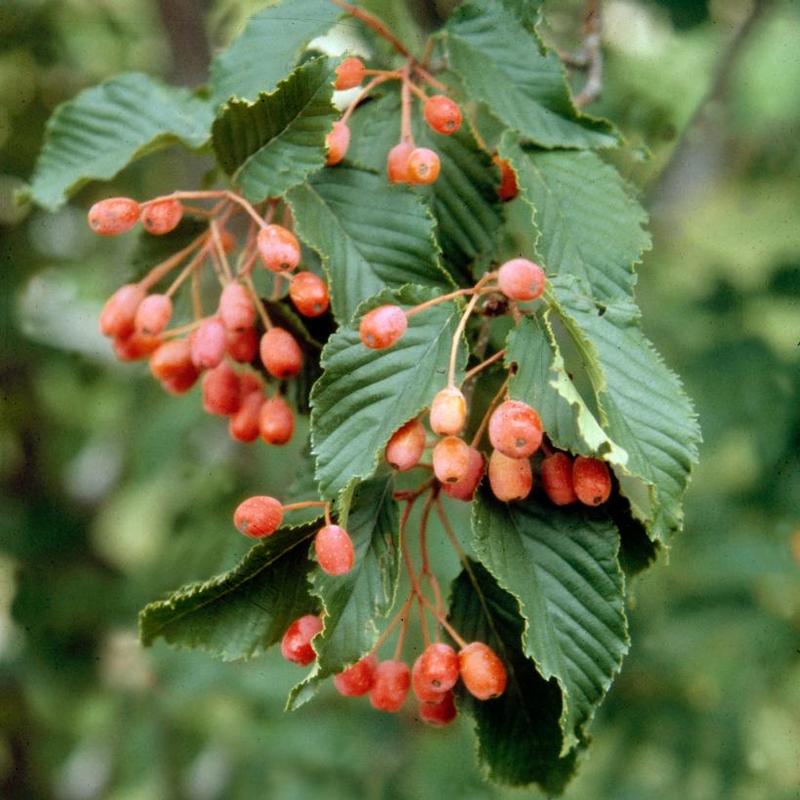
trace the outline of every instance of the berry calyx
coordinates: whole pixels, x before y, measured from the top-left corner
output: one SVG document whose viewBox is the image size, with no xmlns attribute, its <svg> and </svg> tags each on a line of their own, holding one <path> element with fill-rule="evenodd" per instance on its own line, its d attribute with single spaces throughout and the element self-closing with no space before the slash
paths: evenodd
<svg viewBox="0 0 800 800">
<path fill-rule="evenodd" d="M 473 447 L 470 447 L 469 460 L 466 474 L 460 480 L 453 483 L 447 483 L 442 485 L 443 492 L 452 498 L 468 502 L 472 500 L 475 492 L 483 476 L 485 469 L 485 460 L 483 454 Z"/>
<path fill-rule="evenodd" d="M 557 452 L 543 459 L 541 466 L 541 474 L 542 486 L 549 499 L 556 505 L 560 506 L 567 505 L 574 502 L 578 499 L 574 489 L 572 472 L 573 468 L 572 460 L 566 453 Z"/>
<path fill-rule="evenodd" d="M 505 502 L 510 502 L 523 499 L 529 495 L 533 485 L 533 477 L 530 463 L 527 458 L 521 459 L 510 458 L 496 449 L 490 457 L 488 471 L 489 483 L 493 493 L 498 500 Z"/>
<path fill-rule="evenodd" d="M 250 538 L 259 538 L 271 535 L 277 531 L 283 519 L 283 505 L 276 499 L 269 496 L 254 496 L 245 500 L 236 508 L 233 518 L 234 524 L 239 532 Z"/>
<path fill-rule="evenodd" d="M 183 206 L 179 200 L 171 198 L 147 204 L 141 211 L 140 219 L 145 230 L 152 235 L 164 235 L 170 233 L 179 225 L 183 215 Z"/>
<path fill-rule="evenodd" d="M 339 694 L 348 697 L 362 696 L 371 690 L 374 684 L 376 671 L 378 664 L 377 658 L 373 655 L 368 655 L 353 665 L 334 677 L 334 685 Z"/>
<path fill-rule="evenodd" d="M 255 358 L 258 352 L 259 344 L 259 339 L 258 334 L 255 328 L 248 328 L 241 331 L 229 331 L 227 337 L 227 353 L 234 360 L 240 363 L 251 363 Z"/>
<path fill-rule="evenodd" d="M 227 330 L 237 332 L 253 327 L 256 320 L 256 309 L 252 299 L 246 288 L 240 283 L 233 281 L 226 285 L 220 296 L 218 307 L 218 315 Z"/>
<path fill-rule="evenodd" d="M 414 151 L 414 146 L 409 142 L 400 142 L 389 151 L 387 158 L 387 174 L 388 178 L 391 183 L 408 183 L 408 163 L 410 155 Z"/>
<path fill-rule="evenodd" d="M 412 184 L 417 185 L 428 185 L 433 183 L 437 180 L 441 166 L 439 157 L 434 151 L 427 148 L 415 148 L 409 155 L 407 165 L 407 181 Z"/>
<path fill-rule="evenodd" d="M 278 224 L 270 224 L 259 230 L 256 241 L 258 252 L 266 268 L 274 272 L 281 272 L 293 270 L 299 265 L 301 257 L 301 249 L 298 241 L 292 232 Z"/>
<path fill-rule="evenodd" d="M 293 335 L 288 331 L 279 327 L 273 327 L 265 332 L 260 341 L 260 354 L 262 362 L 269 374 L 278 379 L 287 379 L 293 377 L 299 373 L 303 364 L 303 356 L 299 345 Z"/>
<path fill-rule="evenodd" d="M 199 370 L 212 369 L 221 363 L 225 355 L 227 347 L 227 337 L 225 327 L 217 317 L 205 319 L 196 330 L 190 336 L 191 355 L 192 361 Z"/>
<path fill-rule="evenodd" d="M 371 705 L 377 710 L 388 712 L 396 712 L 402 707 L 410 687 L 410 672 L 408 666 L 403 661 L 387 660 L 379 663 L 375 671 L 375 679 L 369 695 Z"/>
<path fill-rule="evenodd" d="M 223 416 L 230 416 L 236 413 L 241 408 L 241 386 L 239 377 L 229 365 L 224 362 L 205 373 L 202 382 L 202 397 L 203 407 L 206 413 Z"/>
<path fill-rule="evenodd" d="M 466 645 L 458 654 L 460 675 L 465 686 L 472 695 L 481 700 L 488 700 L 502 695 L 507 685 L 507 677 L 505 668 L 502 662 L 492 649 L 484 643 L 476 641 Z"/>
<path fill-rule="evenodd" d="M 155 336 L 161 333 L 167 326 L 172 316 L 173 305 L 169 296 L 162 294 L 152 294 L 145 297 L 137 308 L 134 321 L 135 330 L 139 334 Z"/>
<path fill-rule="evenodd" d="M 470 457 L 470 448 L 463 440 L 455 436 L 447 436 L 438 442 L 434 448 L 432 456 L 434 473 L 437 479 L 443 484 L 453 484 L 463 479 L 468 472 Z"/>
<path fill-rule="evenodd" d="M 281 653 L 284 659 L 301 666 L 306 666 L 314 661 L 317 656 L 310 641 L 324 628 L 320 616 L 308 614 L 301 617 L 293 622 L 285 632 L 281 642 Z"/>
<path fill-rule="evenodd" d="M 489 421 L 489 438 L 494 448 L 510 458 L 526 458 L 532 455 L 541 445 L 543 434 L 541 419 L 536 411 L 524 402 L 512 400 L 508 400 L 499 405 L 493 412 Z"/>
<path fill-rule="evenodd" d="M 365 72 L 365 67 L 362 61 L 358 57 L 351 56 L 344 59 L 335 70 L 336 77 L 335 84 L 335 90 L 347 90 L 358 86 L 363 80 Z"/>
<path fill-rule="evenodd" d="M 495 164 L 499 168 L 501 179 L 500 184 L 497 189 L 497 193 L 500 200 L 506 202 L 514 199 L 518 196 L 519 190 L 515 171 L 507 161 L 495 154 L 492 159 Z"/>
<path fill-rule="evenodd" d="M 314 544 L 316 558 L 321 569 L 327 574 L 333 576 L 340 576 L 346 574 L 352 569 L 355 559 L 355 552 L 351 538 L 345 529 L 335 524 L 329 524 L 321 528 L 316 534 Z"/>
<path fill-rule="evenodd" d="M 448 386 L 437 393 L 432 402 L 429 417 L 430 426 L 434 433 L 441 436 L 456 435 L 462 431 L 465 424 L 467 415 L 466 400 L 461 390 L 453 386 Z"/>
<path fill-rule="evenodd" d="M 264 400 L 260 391 L 252 391 L 246 394 L 242 390 L 242 398 L 239 410 L 232 415 L 229 422 L 229 434 L 233 440 L 245 443 L 254 441 L 258 438 L 260 431 L 260 411 Z"/>
<path fill-rule="evenodd" d="M 359 330 L 361 342 L 367 347 L 374 349 L 384 349 L 393 345 L 405 332 L 408 326 L 408 322 L 405 312 L 399 306 L 391 305 L 382 305 L 366 313 L 361 320 Z"/>
<path fill-rule="evenodd" d="M 504 263 L 498 270 L 498 284 L 501 292 L 511 299 L 522 301 L 529 301 L 537 299 L 542 295 L 545 289 L 546 277 L 542 268 L 530 260 L 522 258 L 515 258 Z"/>
<path fill-rule="evenodd" d="M 349 147 L 351 134 L 350 130 L 346 122 L 341 119 L 334 123 L 331 131 L 327 134 L 326 139 L 327 154 L 326 161 L 326 166 L 334 166 L 340 163 L 344 158 Z"/>
<path fill-rule="evenodd" d="M 451 723 L 457 717 L 457 712 L 454 701 L 454 695 L 451 690 L 442 694 L 438 703 L 421 703 L 418 709 L 419 717 L 426 723 L 435 727 L 443 727 Z"/>
<path fill-rule="evenodd" d="M 305 317 L 317 317 L 324 313 L 329 307 L 329 294 L 326 282 L 320 276 L 308 271 L 301 271 L 292 277 L 289 287 L 289 295 L 296 308 Z"/>
<path fill-rule="evenodd" d="M 263 441 L 270 445 L 283 446 L 291 440 L 294 429 L 294 415 L 291 408 L 283 398 L 277 395 L 263 401 L 259 411 L 259 433 Z"/>
<path fill-rule="evenodd" d="M 415 418 L 406 423 L 393 434 L 386 447 L 385 454 L 386 461 L 393 468 L 401 472 L 410 470 L 418 464 L 424 452 L 426 435 L 425 429 L 421 422 Z"/>
<path fill-rule="evenodd" d="M 421 686 L 425 686 L 433 691 L 441 693 L 450 690 L 457 682 L 459 675 L 459 662 L 458 655 L 454 649 L 445 643 L 437 642 L 427 646 L 415 663 L 415 668 L 418 663 L 418 681 Z"/>
<path fill-rule="evenodd" d="M 443 135 L 452 135 L 460 129 L 462 122 L 462 113 L 457 103 L 444 95 L 435 95 L 428 98 L 423 107 L 423 113 L 426 121 L 433 130 Z"/>
<path fill-rule="evenodd" d="M 134 332 L 136 314 L 140 305 L 146 297 L 146 291 L 138 284 L 126 284 L 115 291 L 107 300 L 102 310 L 99 321 L 99 327 L 102 334 L 109 337 L 120 338 L 126 338 Z"/>
<path fill-rule="evenodd" d="M 115 197 L 106 199 L 95 203 L 88 212 L 88 223 L 94 233 L 103 236 L 115 236 L 127 232 L 135 226 L 140 217 L 140 206 L 135 200 L 125 197 Z"/>
<path fill-rule="evenodd" d="M 573 462 L 572 471 L 573 484 L 575 493 L 580 502 L 589 506 L 597 506 L 606 502 L 610 495 L 612 486 L 610 473 L 607 464 L 602 460 L 580 456 L 577 456 Z"/>
</svg>

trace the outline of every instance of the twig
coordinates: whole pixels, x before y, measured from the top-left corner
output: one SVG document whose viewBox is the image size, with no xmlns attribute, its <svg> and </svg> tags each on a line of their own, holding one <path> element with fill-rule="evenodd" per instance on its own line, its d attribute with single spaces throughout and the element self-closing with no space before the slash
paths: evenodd
<svg viewBox="0 0 800 800">
<path fill-rule="evenodd" d="M 349 14 L 362 22 L 391 44 L 399 53 L 408 58 L 411 58 L 411 54 L 405 46 L 387 27 L 379 18 L 364 10 L 355 6 L 344 0 L 330 0 L 333 4 L 341 8 Z"/>
</svg>

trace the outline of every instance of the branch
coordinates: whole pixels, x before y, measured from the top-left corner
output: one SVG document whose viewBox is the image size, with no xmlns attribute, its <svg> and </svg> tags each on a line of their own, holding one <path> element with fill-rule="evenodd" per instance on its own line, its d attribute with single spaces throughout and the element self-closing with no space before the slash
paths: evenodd
<svg viewBox="0 0 800 800">
<path fill-rule="evenodd" d="M 577 108 L 581 109 L 598 98 L 602 92 L 603 76 L 602 29 L 602 11 L 601 0 L 587 0 L 583 24 L 583 45 L 584 67 L 587 72 L 586 82 L 579 94 L 575 96 L 574 101 Z"/>
</svg>

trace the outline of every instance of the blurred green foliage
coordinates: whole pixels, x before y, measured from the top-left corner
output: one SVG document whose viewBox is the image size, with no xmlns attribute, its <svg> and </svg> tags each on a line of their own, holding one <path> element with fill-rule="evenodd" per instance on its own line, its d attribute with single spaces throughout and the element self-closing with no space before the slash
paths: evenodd
<svg viewBox="0 0 800 800">
<path fill-rule="evenodd" d="M 0 8 L 0 729 L 0 797 L 15 798 L 162 800 L 166 798 L 495 798 L 520 795 L 487 787 L 477 772 L 467 723 L 442 731 L 425 729 L 409 715 L 387 717 L 330 692 L 291 715 L 282 713 L 283 698 L 298 674 L 274 653 L 248 664 L 220 664 L 201 654 L 141 649 L 135 635 L 136 610 L 160 593 L 233 565 L 247 545 L 231 533 L 229 514 L 237 498 L 281 484 L 281 467 L 264 446 L 233 446 L 219 421 L 202 414 L 196 397 L 165 397 L 139 366 L 115 365 L 94 324 L 101 302 L 125 277 L 129 244 L 94 240 L 83 222 L 83 207 L 110 191 L 143 196 L 198 182 L 203 169 L 170 152 L 147 157 L 109 186 L 90 186 L 56 216 L 14 205 L 13 193 L 29 175 L 52 107 L 83 87 L 127 68 L 170 74 L 173 55 L 156 2 L 133 0 L 87 3 L 76 0 L 7 0 Z M 655 244 L 640 272 L 639 291 L 648 330 L 697 403 L 705 436 L 701 462 L 688 497 L 686 532 L 656 567 L 629 587 L 633 649 L 593 728 L 595 744 L 567 796 L 571 800 L 778 800 L 796 798 L 800 777 L 800 387 L 800 102 L 800 10 L 792 1 L 765 3 L 721 83 L 714 76 L 736 30 L 753 10 L 751 2 L 609 0 L 606 5 L 606 72 L 603 98 L 591 109 L 618 121 L 633 147 L 622 168 L 650 203 Z M 578 46 L 582 3 L 578 0 L 545 2 L 546 36 L 564 49 Z M 254 4 L 225 0 L 209 10 L 210 41 L 225 36 Z M 392 12 L 402 25 L 408 18 L 398 2 Z M 300 445 L 281 455 L 302 460 Z"/>
</svg>

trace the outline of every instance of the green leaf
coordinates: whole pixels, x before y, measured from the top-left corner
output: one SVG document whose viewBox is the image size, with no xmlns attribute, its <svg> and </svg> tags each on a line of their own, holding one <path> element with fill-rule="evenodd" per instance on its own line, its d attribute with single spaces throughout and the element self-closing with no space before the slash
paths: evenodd
<svg viewBox="0 0 800 800">
<path fill-rule="evenodd" d="M 397 504 L 393 497 L 394 481 L 389 475 L 359 484 L 349 505 L 346 528 L 353 541 L 356 557 L 354 568 L 346 576 L 330 577 L 317 568 L 311 574 L 312 592 L 320 601 L 325 612 L 323 632 L 313 642 L 318 655 L 313 672 L 291 692 L 289 706 L 295 708 L 309 700 L 319 682 L 356 662 L 373 647 L 379 634 L 378 622 L 386 618 L 394 604 L 400 572 L 399 523 Z"/>
<path fill-rule="evenodd" d="M 566 147 L 573 148 L 612 147 L 619 143 L 610 124 L 579 114 L 572 103 L 562 66 L 555 54 L 542 52 L 538 38 L 522 26 L 515 14 L 496 0 L 463 3 L 452 15 L 444 29 L 444 38 L 450 68 L 460 76 L 471 99 L 484 102 L 506 126 L 517 131 L 526 139 L 546 148 Z"/>
<path fill-rule="evenodd" d="M 187 90 L 168 86 L 142 73 L 126 73 L 98 86 L 84 90 L 73 99 L 60 105 L 47 123 L 44 147 L 37 162 L 29 194 L 35 202 L 49 210 L 56 210 L 71 195 L 90 180 L 107 180 L 112 178 L 133 160 L 160 147 L 179 142 L 197 149 L 207 141 L 212 118 L 210 105 Z"/>
<path fill-rule="evenodd" d="M 580 509 L 561 509 L 533 497 L 523 502 L 508 504 L 496 500 L 489 489 L 482 489 L 473 506 L 473 545 L 477 556 L 504 588 L 517 598 L 524 621 L 523 650 L 534 662 L 544 679 L 556 678 L 563 698 L 560 722 L 564 737 L 562 754 L 578 744 L 586 726 L 621 665 L 628 643 L 624 604 L 624 579 L 617 560 L 619 538 L 616 529 L 604 516 Z"/>
<path fill-rule="evenodd" d="M 319 527 L 319 521 L 294 528 L 283 528 L 253 547 L 241 562 L 231 570 L 206 582 L 187 585 L 164 600 L 151 603 L 140 612 L 139 622 L 140 638 L 145 646 L 150 646 L 158 637 L 179 648 L 200 649 L 226 661 L 249 658 L 259 655 L 280 639 L 291 622 L 300 616 L 318 611 L 317 601 L 310 596 L 306 576 L 312 565 L 308 555 L 308 541 Z"/>
<path fill-rule="evenodd" d="M 446 385 L 451 346 L 459 318 L 459 309 L 453 302 L 446 302 L 410 317 L 407 331 L 394 346 L 381 350 L 372 350 L 360 343 L 358 330 L 344 326 L 330 338 L 322 354 L 323 375 L 312 390 L 312 448 L 317 460 L 316 472 L 322 496 L 332 498 L 353 479 L 365 480 L 373 475 L 386 444 L 394 431 L 429 405 L 437 391 Z M 369 307 L 392 302 L 407 308 L 435 297 L 438 293 L 415 287 L 407 287 L 395 292 L 384 292 L 369 303 Z M 462 376 L 467 350 L 462 340 L 457 360 L 457 381 Z"/>
<path fill-rule="evenodd" d="M 547 271 L 552 274 L 573 274 L 588 281 L 596 298 L 604 299 L 631 296 L 636 278 L 633 267 L 650 246 L 650 237 L 643 228 L 647 218 L 646 212 L 630 194 L 628 188 L 615 169 L 590 152 L 547 152 L 521 147 L 507 134 L 501 138 L 500 155 L 512 163 L 516 172 L 522 198 L 530 205 L 534 224 L 540 232 L 537 250 Z"/>
<path fill-rule="evenodd" d="M 340 324 L 349 322 L 358 304 L 386 287 L 399 287 L 409 283 L 447 288 L 451 282 L 440 265 L 434 234 L 434 222 L 424 204 L 407 188 L 390 185 L 384 176 L 347 166 L 341 165 L 323 170 L 289 192 L 287 198 L 291 205 L 298 235 L 320 254 L 328 276 L 333 312 Z"/>
<path fill-rule="evenodd" d="M 251 17 L 241 35 L 214 59 L 211 66 L 211 83 L 212 99 L 215 107 L 224 103 L 231 97 L 254 99 L 262 92 L 269 92 L 294 69 L 301 54 L 310 40 L 327 32 L 343 12 L 328 0 L 287 0 L 270 6 Z"/>
<path fill-rule="evenodd" d="M 212 125 L 212 141 L 218 161 L 251 202 L 259 202 L 270 196 L 278 196 L 305 180 L 309 174 L 323 167 L 325 163 L 325 139 L 339 113 L 331 101 L 333 93 L 332 77 L 326 58 L 311 60 L 296 70 L 271 93 L 263 93 L 252 103 L 242 100 L 230 100 Z"/>
<path fill-rule="evenodd" d="M 533 31 L 539 22 L 543 0 L 502 0 L 504 6 L 515 14 L 519 19 L 529 30 Z"/>
<path fill-rule="evenodd" d="M 560 691 L 554 682 L 547 682 L 537 673 L 534 665 L 522 652 L 521 641 L 524 625 L 515 599 L 500 587 L 490 573 L 478 563 L 468 561 L 469 569 L 462 572 L 452 584 L 449 621 L 467 641 L 483 641 L 490 645 L 504 662 L 508 676 L 507 689 L 501 697 L 490 701 L 478 701 L 459 687 L 459 709 L 475 718 L 480 760 L 492 780 L 516 786 L 538 783 L 549 795 L 561 793 L 575 770 L 576 750 L 561 757 L 562 736 L 559 723 L 562 705 Z"/>
</svg>

